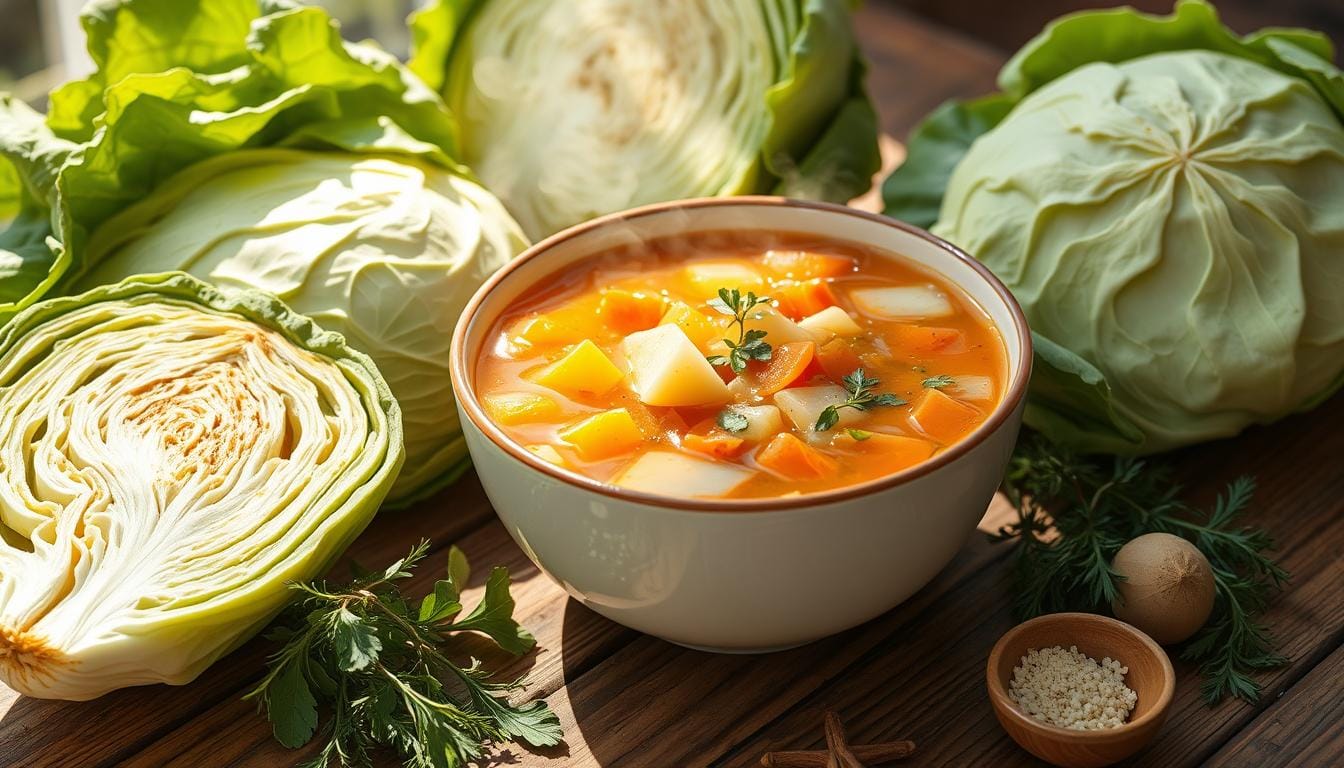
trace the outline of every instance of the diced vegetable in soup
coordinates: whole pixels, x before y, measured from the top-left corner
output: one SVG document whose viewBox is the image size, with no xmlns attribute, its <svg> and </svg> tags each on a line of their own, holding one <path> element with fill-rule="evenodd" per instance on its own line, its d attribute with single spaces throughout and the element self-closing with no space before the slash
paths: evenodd
<svg viewBox="0 0 1344 768">
<path fill-rule="evenodd" d="M 617 487 L 683 498 L 766 498 L 826 491 L 881 478 L 928 461 L 977 430 L 1003 397 L 1006 365 L 1002 339 L 984 312 L 953 284 L 900 256 L 793 236 L 719 233 L 620 247 L 539 283 L 494 328 L 477 370 L 477 388 L 487 413 L 501 429 L 539 458 Z"/>
</svg>

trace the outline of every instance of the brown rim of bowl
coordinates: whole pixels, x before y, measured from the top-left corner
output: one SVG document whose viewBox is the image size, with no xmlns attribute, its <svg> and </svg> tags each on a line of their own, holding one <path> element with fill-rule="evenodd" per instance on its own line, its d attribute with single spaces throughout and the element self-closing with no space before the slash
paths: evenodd
<svg viewBox="0 0 1344 768">
<path fill-rule="evenodd" d="M 984 266 L 957 247 L 917 227 L 898 220 L 836 204 L 806 201 L 774 196 L 741 196 L 737 197 L 699 198 L 653 204 L 599 217 L 561 231 L 532 246 L 492 275 L 475 293 L 458 321 L 450 351 L 452 380 L 455 398 L 478 429 L 501 449 L 529 467 L 562 482 L 601 494 L 651 506 L 697 512 L 738 512 L 771 511 L 823 505 L 867 495 L 922 477 L 960 458 L 1002 426 L 1024 398 L 1031 372 L 1033 351 L 1027 320 L 1011 292 Z M 512 440 L 487 418 L 476 396 L 473 369 L 465 358 L 465 346 L 470 330 L 478 324 L 478 312 L 486 297 L 522 265 L 542 256 L 559 244 L 616 222 L 630 221 L 676 209 L 689 210 L 730 205 L 771 207 L 778 206 L 822 211 L 859 218 L 894 228 L 924 240 L 971 267 L 997 293 L 1011 313 L 1022 353 L 1013 372 L 1013 385 L 986 420 L 975 431 L 933 458 L 898 473 L 833 490 L 790 497 L 755 499 L 681 499 L 623 489 L 556 466 L 540 458 Z"/>
<path fill-rule="evenodd" d="M 990 696 L 1001 704 L 1000 711 L 1008 713 L 1017 722 L 1024 727 L 1044 733 L 1058 740 L 1095 743 L 1111 741 L 1124 736 L 1154 720 L 1164 717 L 1174 696 L 1175 673 L 1167 654 L 1151 637 L 1131 625 L 1113 618 L 1096 614 L 1073 612 L 1062 612 L 1042 615 L 1016 625 L 1001 636 L 990 652 L 986 667 L 986 681 Z M 1113 625 L 1122 631 L 1135 636 L 1150 653 L 1160 660 L 1164 669 L 1162 689 L 1154 706 L 1142 716 L 1114 728 L 1099 730 L 1078 730 L 1059 727 L 1034 718 L 1022 711 L 1010 697 L 1006 688 L 998 678 L 995 661 L 1002 653 L 1010 637 L 1029 625 L 1052 622 L 1065 624 L 1080 620 L 1094 620 Z"/>
</svg>

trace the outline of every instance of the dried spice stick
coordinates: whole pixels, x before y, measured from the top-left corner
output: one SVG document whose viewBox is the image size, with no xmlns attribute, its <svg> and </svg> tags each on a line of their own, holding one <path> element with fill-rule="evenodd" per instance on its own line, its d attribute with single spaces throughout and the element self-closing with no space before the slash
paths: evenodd
<svg viewBox="0 0 1344 768">
<path fill-rule="evenodd" d="M 867 765 L 881 765 L 910 757 L 915 752 L 915 744 L 910 741 L 900 741 L 884 742 L 865 745 L 849 745 L 841 722 L 835 712 L 827 712 L 825 720 L 828 750 L 788 751 L 768 752 L 762 756 L 760 763 L 764 768 L 861 768 Z M 841 753 L 837 753 L 836 746 L 843 748 Z"/>
</svg>

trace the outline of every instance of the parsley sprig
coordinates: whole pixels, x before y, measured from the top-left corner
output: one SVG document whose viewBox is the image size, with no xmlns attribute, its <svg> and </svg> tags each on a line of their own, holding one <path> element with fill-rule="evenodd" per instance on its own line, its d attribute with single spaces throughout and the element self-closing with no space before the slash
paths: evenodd
<svg viewBox="0 0 1344 768">
<path fill-rule="evenodd" d="M 938 375 L 926 378 L 921 383 L 923 388 L 940 389 L 954 385 L 956 381 L 950 375 Z"/>
<path fill-rule="evenodd" d="M 1229 694 L 1254 703 L 1262 690 L 1252 674 L 1287 663 L 1260 618 L 1270 596 L 1287 581 L 1289 575 L 1266 555 L 1273 543 L 1266 532 L 1236 524 L 1249 504 L 1255 484 L 1249 477 L 1235 479 L 1207 514 L 1178 499 L 1181 490 L 1166 468 L 1131 458 L 1116 458 L 1110 464 L 1084 458 L 1034 435 L 1020 442 L 1002 488 L 1018 513 L 1018 520 L 990 537 L 997 541 L 1017 541 L 1014 568 L 1016 586 L 1015 609 L 1021 618 L 1067 610 L 1106 611 L 1116 596 L 1117 575 L 1109 566 L 1115 554 L 1127 541 L 1149 532 L 1165 532 L 1184 537 L 1204 552 L 1213 569 L 1217 594 L 1214 612 L 1206 626 L 1182 647 L 1182 658 L 1198 663 L 1203 680 L 1202 693 L 1211 705 Z"/>
<path fill-rule="evenodd" d="M 460 596 L 470 570 L 465 556 L 455 547 L 450 550 L 447 576 L 414 609 L 398 587 L 428 553 L 430 543 L 423 541 L 404 558 L 378 573 L 359 573 L 350 585 L 295 584 L 300 597 L 267 636 L 285 645 L 270 658 L 268 674 L 245 698 L 258 700 L 271 720 L 276 739 L 292 749 L 309 743 L 318 732 L 319 709 L 329 713 L 321 733 L 327 744 L 303 767 L 372 766 L 375 751 L 390 747 L 412 768 L 454 768 L 482 755 L 487 742 L 516 739 L 538 747 L 558 744 L 563 735 L 557 718 L 541 700 L 514 707 L 503 696 L 521 687 L 521 681 L 493 682 L 475 658 L 464 668 L 448 658 L 444 647 L 457 632 L 476 632 L 488 636 L 505 651 L 520 655 L 536 645 L 531 635 L 511 618 L 514 608 L 507 568 L 492 569 L 481 602 L 463 617 Z"/>
<path fill-rule="evenodd" d="M 723 339 L 730 351 L 727 356 L 719 355 L 710 356 L 706 359 L 714 366 L 728 365 L 735 374 L 742 374 L 750 360 L 769 361 L 772 355 L 772 348 L 764 339 L 767 332 L 757 329 L 748 331 L 745 326 L 752 309 L 761 305 L 767 305 L 771 300 L 767 297 L 759 297 L 749 290 L 744 297 L 738 289 L 719 288 L 716 298 L 709 301 L 709 306 L 720 313 L 733 317 L 731 326 L 736 325 L 738 332 L 738 340 Z"/>
<path fill-rule="evenodd" d="M 848 408 L 863 411 L 878 407 L 906 405 L 906 400 L 892 394 L 875 392 L 876 388 L 881 384 L 880 380 L 868 377 L 861 367 L 842 378 L 843 384 L 848 394 L 846 402 L 828 406 L 822 411 L 813 427 L 814 431 L 821 432 L 828 431 L 839 422 L 839 409 Z"/>
</svg>

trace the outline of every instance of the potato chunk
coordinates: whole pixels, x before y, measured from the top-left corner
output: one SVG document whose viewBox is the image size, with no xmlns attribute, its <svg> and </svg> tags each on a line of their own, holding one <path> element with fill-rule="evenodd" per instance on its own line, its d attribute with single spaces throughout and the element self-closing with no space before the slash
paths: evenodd
<svg viewBox="0 0 1344 768">
<path fill-rule="evenodd" d="M 684 269 L 684 275 L 695 291 L 707 301 L 715 297 L 720 288 L 738 289 L 743 295 L 750 291 L 762 294 L 767 282 L 763 274 L 750 266 L 739 262 L 704 261 L 689 264 Z"/>
<path fill-rule="evenodd" d="M 791 342 L 812 341 L 817 340 L 811 333 L 789 319 L 773 307 L 757 307 L 750 311 L 745 326 L 748 331 L 759 330 L 767 333 L 765 341 L 772 346 Z"/>
<path fill-rule="evenodd" d="M 633 378 L 633 388 L 642 402 L 648 405 L 669 407 L 722 404 L 728 402 L 730 396 L 726 384 L 691 340 L 675 325 L 662 325 L 627 336 L 622 344 Z"/>
<path fill-rule="evenodd" d="M 601 395 L 608 392 L 626 377 L 591 340 L 584 340 L 562 358 L 533 375 L 533 381 L 541 385 L 569 395 Z"/>
<path fill-rule="evenodd" d="M 784 430 L 783 420 L 779 408 L 773 405 L 761 405 L 757 406 L 743 405 L 732 405 L 729 409 L 746 417 L 748 424 L 746 429 L 731 434 L 748 442 L 756 443 L 763 442 Z"/>
<path fill-rule="evenodd" d="M 794 425 L 799 432 L 806 435 L 814 435 L 813 428 L 821 412 L 829 406 L 842 404 L 848 400 L 848 394 L 842 387 L 833 385 L 814 387 L 799 387 L 786 389 L 775 394 L 773 399 L 779 409 Z M 838 429 L 859 423 L 863 418 L 863 413 L 853 408 L 839 409 Z"/>
<path fill-rule="evenodd" d="M 822 310 L 800 321 L 797 325 L 813 334 L 819 343 L 824 343 L 835 337 L 852 337 L 862 335 L 862 329 L 847 312 L 836 305 Z"/>
<path fill-rule="evenodd" d="M 905 320 L 940 317 L 953 314 L 953 306 L 943 293 L 930 286 L 911 286 L 883 287 L 866 288 L 855 290 L 850 294 L 856 308 L 865 315 L 881 320 Z"/>
<path fill-rule="evenodd" d="M 958 375 L 953 378 L 953 385 L 945 389 L 946 393 L 959 399 L 974 402 L 988 402 L 994 398 L 994 383 L 990 377 L 981 375 Z"/>
<path fill-rule="evenodd" d="M 582 458 L 589 461 L 599 461 L 630 452 L 644 440 L 644 436 L 628 411 L 622 407 L 596 414 L 560 431 L 559 436 L 578 451 Z"/>
<path fill-rule="evenodd" d="M 638 491 L 675 497 L 723 497 L 755 475 L 754 471 L 741 466 L 695 458 L 680 453 L 659 450 L 646 453 L 638 458 L 613 481 L 616 485 Z"/>
</svg>

